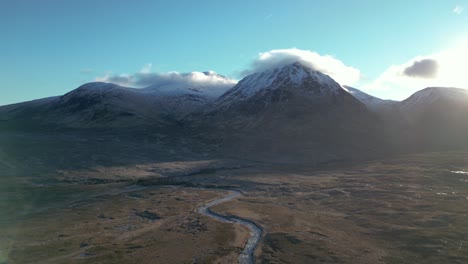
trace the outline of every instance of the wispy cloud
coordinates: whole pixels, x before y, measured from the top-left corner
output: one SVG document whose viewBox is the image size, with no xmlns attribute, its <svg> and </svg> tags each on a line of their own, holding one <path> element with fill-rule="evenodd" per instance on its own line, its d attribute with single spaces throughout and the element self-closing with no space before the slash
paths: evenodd
<svg viewBox="0 0 468 264">
<path fill-rule="evenodd" d="M 454 11 L 452 12 L 458 15 L 460 15 L 464 10 L 464 8 L 462 6 L 458 5 L 456 6 L 455 7 L 452 11 Z"/>
<path fill-rule="evenodd" d="M 264 17 L 264 21 L 266 21 L 272 18 L 273 14 L 271 13 L 269 14 L 268 15 Z"/>
</svg>

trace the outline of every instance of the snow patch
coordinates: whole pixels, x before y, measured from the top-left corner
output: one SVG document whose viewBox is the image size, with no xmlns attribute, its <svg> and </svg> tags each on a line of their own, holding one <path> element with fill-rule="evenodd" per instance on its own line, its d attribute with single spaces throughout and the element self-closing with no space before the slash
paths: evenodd
<svg viewBox="0 0 468 264">
<path fill-rule="evenodd" d="M 286 65 L 262 72 L 249 75 L 242 80 L 234 87 L 228 93 L 237 97 L 241 97 L 242 100 L 252 96 L 261 90 L 266 89 L 274 90 L 282 87 L 286 85 L 293 85 L 299 88 L 307 82 L 312 82 L 320 84 L 323 87 L 327 87 L 321 91 L 325 94 L 331 94 L 343 89 L 342 87 L 331 78 L 329 76 L 317 71 L 308 68 L 297 62 L 292 64 Z"/>
</svg>

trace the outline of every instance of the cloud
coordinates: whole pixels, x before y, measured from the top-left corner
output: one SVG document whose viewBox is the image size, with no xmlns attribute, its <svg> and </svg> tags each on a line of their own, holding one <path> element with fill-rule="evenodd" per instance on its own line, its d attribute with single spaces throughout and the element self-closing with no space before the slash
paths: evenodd
<svg viewBox="0 0 468 264">
<path fill-rule="evenodd" d="M 361 72 L 357 69 L 347 65 L 335 57 L 328 55 L 321 55 L 312 51 L 293 48 L 272 50 L 261 53 L 251 63 L 249 68 L 241 72 L 240 77 L 296 62 L 327 74 L 342 85 L 354 86 L 382 98 L 403 99 L 416 91 L 428 87 L 453 87 L 468 88 L 468 76 L 465 71 L 468 67 L 468 38 L 463 38 L 458 44 L 436 53 L 425 55 L 416 56 L 404 62 L 390 66 L 379 75 L 374 78 L 362 78 Z M 163 73 L 153 71 L 151 62 L 143 66 L 140 71 L 132 74 L 109 74 L 96 78 L 96 81 L 110 82 L 130 87 L 140 88 L 152 86 L 165 91 L 177 90 L 201 87 L 205 90 L 209 90 L 218 95 L 235 85 L 237 81 L 220 75 L 212 71 L 206 72 L 195 72 L 181 73 L 176 71 Z"/>
<path fill-rule="evenodd" d="M 433 78 L 436 76 L 438 68 L 438 63 L 436 60 L 432 59 L 423 59 L 421 60 L 415 60 L 412 65 L 407 67 L 403 70 L 403 74 L 407 76 L 413 77 L 426 78 Z"/>
<path fill-rule="evenodd" d="M 357 69 L 346 65 L 341 61 L 329 55 L 321 55 L 315 52 L 308 50 L 303 50 L 295 48 L 290 49 L 283 49 L 273 50 L 259 54 L 258 58 L 255 59 L 251 65 L 250 69 L 243 71 L 242 74 L 244 76 L 252 73 L 259 72 L 285 65 L 295 62 L 299 62 L 315 70 L 320 71 L 328 75 L 341 84 L 346 85 L 352 85 L 358 82 L 360 78 L 360 71 Z"/>
<path fill-rule="evenodd" d="M 125 86 L 134 86 L 132 81 L 133 77 L 130 75 L 125 74 L 115 75 L 110 75 L 110 74 L 102 77 L 98 77 L 97 76 L 96 81 L 108 82 L 117 84 Z"/>
<path fill-rule="evenodd" d="M 468 88 L 468 74 L 465 73 L 468 68 L 468 38 L 455 45 L 439 52 L 423 56 L 417 56 L 404 63 L 390 66 L 381 74 L 375 79 L 361 85 L 360 88 L 371 93 L 374 91 L 378 92 L 380 96 L 386 98 L 403 99 L 418 90 L 428 87 L 449 87 Z"/>
<path fill-rule="evenodd" d="M 458 15 L 459 15 L 463 12 L 464 8 L 462 6 L 458 5 L 451 11 L 454 13 Z"/>
<path fill-rule="evenodd" d="M 175 90 L 180 89 L 197 88 L 201 87 L 205 89 L 209 89 L 216 90 L 220 93 L 225 91 L 235 85 L 237 81 L 218 74 L 213 71 L 181 73 L 175 71 L 164 73 L 155 72 L 151 71 L 152 65 L 151 63 L 144 66 L 140 71 L 133 74 L 107 74 L 101 77 L 97 77 L 94 81 L 108 82 L 118 84 L 124 86 L 138 88 L 153 87 L 157 87 L 161 89 L 173 89 Z"/>
</svg>

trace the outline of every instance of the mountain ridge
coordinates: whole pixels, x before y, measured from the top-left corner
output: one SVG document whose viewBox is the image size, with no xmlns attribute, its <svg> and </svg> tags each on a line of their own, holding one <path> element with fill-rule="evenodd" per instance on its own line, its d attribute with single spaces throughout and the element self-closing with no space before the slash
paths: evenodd
<svg viewBox="0 0 468 264">
<path fill-rule="evenodd" d="M 462 99 L 468 92 L 459 88 L 429 88 L 418 92 L 401 102 L 384 100 L 369 95 L 355 88 L 340 85 L 327 75 L 306 67 L 299 63 L 294 63 L 247 76 L 221 95 L 216 94 L 226 87 L 205 96 L 207 87 L 186 87 L 170 93 L 170 86 L 163 87 L 135 88 L 125 87 L 110 83 L 87 83 L 59 97 L 53 97 L 0 107 L 0 120 L 5 128 L 12 122 L 30 122 L 29 130 L 41 124 L 52 124 L 56 126 L 86 129 L 106 128 L 129 129 L 139 129 L 148 133 L 168 133 L 161 137 L 171 141 L 182 141 L 196 152 L 202 150 L 213 153 L 274 160 L 282 159 L 290 161 L 307 160 L 316 162 L 320 161 L 358 159 L 398 151 L 405 152 L 423 148 L 429 149 L 443 147 L 448 148 L 468 145 L 464 136 L 468 131 L 468 123 L 464 118 L 468 113 L 468 99 Z M 213 72 L 204 72 L 204 76 L 217 74 Z M 452 138 L 446 140 L 445 134 Z"/>
</svg>

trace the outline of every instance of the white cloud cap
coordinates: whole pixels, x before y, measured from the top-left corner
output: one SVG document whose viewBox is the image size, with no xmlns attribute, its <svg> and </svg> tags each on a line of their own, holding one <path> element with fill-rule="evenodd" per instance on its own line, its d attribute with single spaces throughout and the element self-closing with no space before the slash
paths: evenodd
<svg viewBox="0 0 468 264">
<path fill-rule="evenodd" d="M 214 71 L 181 73 L 175 71 L 164 73 L 152 72 L 151 70 L 152 64 L 146 64 L 139 72 L 132 74 L 118 74 L 120 75 L 107 74 L 101 77 L 97 77 L 95 81 L 115 83 L 124 86 L 138 88 L 148 88 L 156 89 L 170 93 L 172 91 L 176 93 L 190 89 L 194 89 L 203 90 L 207 93 L 213 96 L 219 96 L 227 90 L 235 85 L 237 81 L 218 74 Z"/>
<path fill-rule="evenodd" d="M 341 61 L 329 55 L 321 55 L 315 52 L 308 50 L 303 50 L 295 48 L 290 49 L 283 49 L 273 50 L 259 54 L 258 58 L 252 63 L 251 68 L 243 72 L 243 75 L 259 72 L 296 62 L 299 62 L 308 67 L 328 75 L 336 81 L 343 85 L 352 85 L 358 82 L 360 78 L 360 71 L 357 69 L 346 65 Z"/>
</svg>

